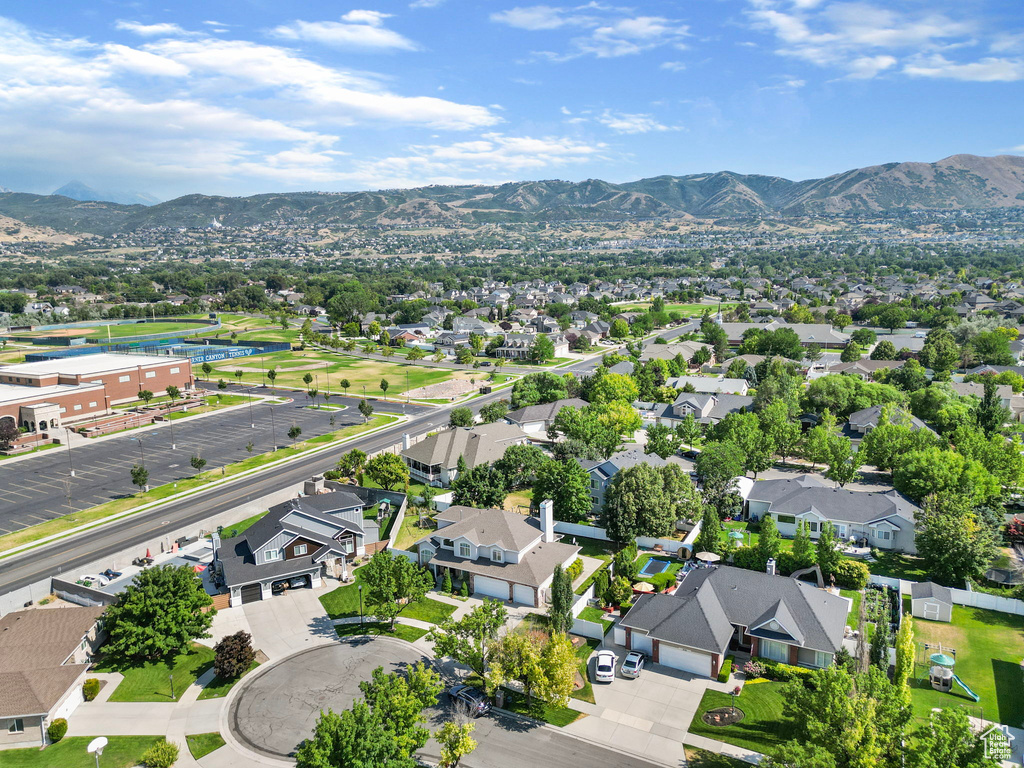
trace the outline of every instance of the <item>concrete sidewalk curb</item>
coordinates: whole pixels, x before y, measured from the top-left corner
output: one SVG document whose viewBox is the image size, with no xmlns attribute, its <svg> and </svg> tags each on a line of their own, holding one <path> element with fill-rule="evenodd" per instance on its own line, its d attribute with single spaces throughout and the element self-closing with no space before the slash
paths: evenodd
<svg viewBox="0 0 1024 768">
<path fill-rule="evenodd" d="M 353 441 L 366 438 L 395 427 L 410 420 L 406 414 L 383 413 L 378 415 L 391 419 L 388 423 L 363 432 L 286 457 L 268 463 L 219 480 L 215 480 L 198 488 L 180 492 L 110 516 L 94 522 L 89 523 L 18 546 L 0 554 L 0 560 L 8 559 L 56 542 L 72 538 L 82 533 L 100 528 L 139 513 L 153 510 L 165 504 L 179 501 L 212 490 L 220 489 L 241 481 L 249 480 L 254 476 L 269 471 L 274 471 L 293 461 L 326 452 Z"/>
</svg>

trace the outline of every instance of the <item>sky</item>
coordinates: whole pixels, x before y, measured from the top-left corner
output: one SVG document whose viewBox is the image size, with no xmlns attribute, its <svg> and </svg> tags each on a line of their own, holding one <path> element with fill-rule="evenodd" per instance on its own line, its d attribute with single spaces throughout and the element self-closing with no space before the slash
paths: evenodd
<svg viewBox="0 0 1024 768">
<path fill-rule="evenodd" d="M 74 178 L 101 190 L 138 190 L 165 199 L 191 193 L 243 195 L 274 191 L 382 189 L 437 184 L 597 178 L 618 182 L 665 174 L 681 175 L 728 170 L 805 179 L 896 160 L 934 161 L 953 154 L 1024 154 L 1024 8 L 1019 0 L 701 0 L 532 4 L 514 0 L 330 0 L 163 0 L 47 0 L 0 4 L 0 186 L 46 194 Z"/>
</svg>

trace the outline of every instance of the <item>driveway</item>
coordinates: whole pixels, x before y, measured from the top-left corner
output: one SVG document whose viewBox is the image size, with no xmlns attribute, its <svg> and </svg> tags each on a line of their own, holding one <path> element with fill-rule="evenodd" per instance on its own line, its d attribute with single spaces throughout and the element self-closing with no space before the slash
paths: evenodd
<svg viewBox="0 0 1024 768">
<path fill-rule="evenodd" d="M 241 611 L 253 637 L 253 647 L 262 650 L 272 661 L 324 643 L 332 642 L 337 638 L 333 626 L 318 598 L 338 586 L 338 582 L 332 579 L 325 579 L 319 588 L 288 590 L 285 594 L 224 611 Z"/>
<path fill-rule="evenodd" d="M 614 651 L 618 658 L 615 681 L 605 684 L 593 683 L 595 705 L 589 706 L 574 701 L 572 705 L 591 715 L 569 725 L 564 730 L 575 735 L 617 748 L 626 749 L 635 755 L 656 761 L 682 764 L 684 759 L 683 742 L 688 734 L 688 727 L 704 693 L 709 688 L 727 691 L 731 685 L 648 662 L 638 679 L 623 678 L 617 670 L 628 650 L 607 640 L 602 647 Z M 592 678 L 594 660 L 592 656 L 589 669 Z"/>
<path fill-rule="evenodd" d="M 396 639 L 383 637 L 354 637 L 297 653 L 243 680 L 232 694 L 227 715 L 227 739 L 239 765 L 244 761 L 281 765 L 306 737 L 310 736 L 321 708 L 345 709 L 361 694 L 357 683 L 368 678 L 377 665 L 389 672 L 426 657 L 415 646 Z M 590 743 L 556 728 L 492 713 L 476 720 L 473 736 L 480 743 L 476 751 L 462 761 L 464 768 L 505 768 L 511 764 L 543 768 L 564 768 L 568 766 L 615 766 L 619 768 L 652 768 L 653 762 L 632 754 L 627 748 Z M 426 712 L 432 731 L 446 721 L 459 718 L 442 697 L 440 702 Z M 431 740 L 420 755 L 435 763 L 440 755 L 437 744 Z M 655 761 L 660 765 L 685 763 L 660 757 Z"/>
</svg>

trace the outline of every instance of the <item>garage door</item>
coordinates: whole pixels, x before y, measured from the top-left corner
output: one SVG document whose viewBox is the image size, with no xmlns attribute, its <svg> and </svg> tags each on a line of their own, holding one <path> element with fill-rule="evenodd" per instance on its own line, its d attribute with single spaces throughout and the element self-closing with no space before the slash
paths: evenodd
<svg viewBox="0 0 1024 768">
<path fill-rule="evenodd" d="M 262 600 L 262 589 L 260 584 L 254 584 L 243 586 L 240 591 L 242 604 L 260 601 Z"/>
<path fill-rule="evenodd" d="M 535 605 L 535 598 L 534 589 L 530 586 L 518 585 L 513 585 L 514 602 L 526 605 L 533 606 Z"/>
<path fill-rule="evenodd" d="M 503 600 L 509 600 L 509 586 L 507 582 L 502 581 L 481 576 L 474 577 L 474 589 L 477 594 L 497 598 Z"/>
<path fill-rule="evenodd" d="M 614 635 L 614 642 L 618 645 L 625 646 L 625 635 L 626 637 L 625 629 L 617 625 L 613 629 Z"/>
<path fill-rule="evenodd" d="M 652 651 L 652 645 L 651 638 L 647 635 L 634 629 L 631 633 L 630 649 L 650 654 Z"/>
<path fill-rule="evenodd" d="M 707 654 L 671 645 L 659 643 L 659 663 L 672 668 L 698 675 L 711 677 L 711 657 Z"/>
<path fill-rule="evenodd" d="M 76 709 L 84 700 L 82 685 L 75 685 L 69 692 L 65 699 L 56 710 L 53 715 L 53 719 L 62 718 L 66 719 L 70 717 Z"/>
</svg>

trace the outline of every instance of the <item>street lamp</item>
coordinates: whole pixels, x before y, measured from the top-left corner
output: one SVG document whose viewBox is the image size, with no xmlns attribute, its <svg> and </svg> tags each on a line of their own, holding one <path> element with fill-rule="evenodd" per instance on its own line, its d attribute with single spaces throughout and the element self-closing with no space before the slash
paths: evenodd
<svg viewBox="0 0 1024 768">
<path fill-rule="evenodd" d="M 128 439 L 138 442 L 140 450 L 141 464 L 142 467 L 145 467 L 145 460 L 144 455 L 143 442 L 141 437 L 131 437 Z"/>
<path fill-rule="evenodd" d="M 173 673 L 169 674 L 171 697 L 172 701 L 175 699 L 174 688 Z"/>
<path fill-rule="evenodd" d="M 362 594 L 363 586 L 360 582 L 358 585 L 359 600 L 360 606 L 360 625 L 362 625 L 364 620 L 363 617 L 363 601 Z"/>
<path fill-rule="evenodd" d="M 171 440 L 171 450 L 176 450 L 176 443 L 174 438 L 173 427 L 173 420 L 170 416 L 170 414 L 168 414 L 167 422 L 169 427 Z"/>
<path fill-rule="evenodd" d="M 67 435 L 68 457 L 69 463 L 69 471 L 70 477 L 75 477 L 75 471 L 73 465 L 71 447 L 71 439 L 70 437 L 71 431 L 69 427 L 65 426 L 65 428 Z"/>
<path fill-rule="evenodd" d="M 276 435 L 276 430 L 274 414 L 274 406 L 269 407 L 271 417 L 272 425 L 272 432 L 273 450 L 276 451 L 277 450 Z"/>
<path fill-rule="evenodd" d="M 252 405 L 251 392 L 251 387 L 247 388 L 248 402 L 249 407 L 251 424 L 251 428 L 255 428 Z"/>
</svg>

